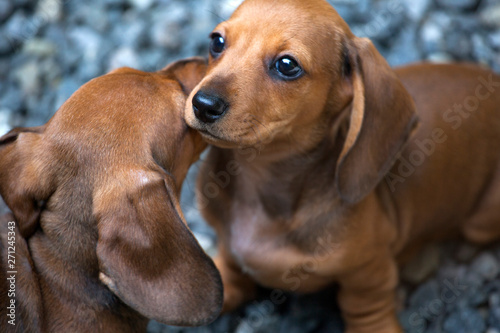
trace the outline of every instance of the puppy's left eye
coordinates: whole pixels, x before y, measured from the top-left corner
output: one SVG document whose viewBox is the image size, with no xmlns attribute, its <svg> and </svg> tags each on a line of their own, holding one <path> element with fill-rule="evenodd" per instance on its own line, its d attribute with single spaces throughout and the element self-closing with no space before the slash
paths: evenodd
<svg viewBox="0 0 500 333">
<path fill-rule="evenodd" d="M 215 58 L 217 58 L 219 54 L 223 52 L 225 48 L 225 41 L 223 37 L 219 34 L 214 32 L 211 36 L 210 51 L 211 55 Z"/>
<path fill-rule="evenodd" d="M 295 79 L 299 77 L 303 73 L 303 69 L 300 66 L 296 60 L 289 56 L 285 56 L 280 58 L 274 63 L 273 67 L 276 72 L 284 79 L 290 80 L 291 79 Z"/>
</svg>

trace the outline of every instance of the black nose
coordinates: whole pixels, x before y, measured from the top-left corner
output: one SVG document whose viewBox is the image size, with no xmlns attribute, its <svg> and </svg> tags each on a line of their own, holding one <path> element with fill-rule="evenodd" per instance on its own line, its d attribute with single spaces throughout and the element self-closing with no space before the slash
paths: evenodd
<svg viewBox="0 0 500 333">
<path fill-rule="evenodd" d="M 228 108 L 228 103 L 221 98 L 215 95 L 211 95 L 206 93 L 202 91 L 198 91 L 194 96 L 192 100 L 193 108 L 195 116 L 201 121 L 205 123 L 213 123 L 224 115 Z"/>
</svg>

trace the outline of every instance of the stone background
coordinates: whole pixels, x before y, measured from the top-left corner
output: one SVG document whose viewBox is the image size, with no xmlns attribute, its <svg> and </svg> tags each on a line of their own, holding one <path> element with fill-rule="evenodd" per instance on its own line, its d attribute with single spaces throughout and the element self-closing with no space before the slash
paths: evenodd
<svg viewBox="0 0 500 333">
<path fill-rule="evenodd" d="M 207 54 L 208 35 L 217 23 L 227 18 L 241 1 L 231 0 L 0 0 L 0 135 L 17 126 L 34 126 L 44 124 L 63 102 L 82 84 L 117 67 L 128 66 L 148 71 L 154 71 L 179 58 Z M 500 73 L 500 0 L 330 0 L 356 34 L 371 38 L 390 64 L 395 66 L 421 60 L 438 62 L 457 61 L 472 61 L 484 64 Z M 400 319 L 408 332 L 439 332 L 466 333 L 477 332 L 500 333 L 500 248 L 480 249 L 464 244 L 449 243 L 441 246 L 430 246 L 402 272 L 406 281 L 399 291 L 401 302 Z M 269 291 L 262 290 L 259 300 L 230 315 L 226 315 L 207 327 L 190 329 L 171 328 L 151 322 L 149 332 L 285 332 L 289 333 L 328 332 L 341 332 L 342 325 L 335 303 L 335 288 L 321 294 L 301 296 L 287 294 L 284 304 L 277 305 L 269 302 Z M 191 170 L 184 187 L 181 200 L 186 217 L 203 247 L 213 255 L 215 238 L 213 232 L 204 224 L 193 202 L 193 189 L 197 168 L 196 164 Z"/>
</svg>

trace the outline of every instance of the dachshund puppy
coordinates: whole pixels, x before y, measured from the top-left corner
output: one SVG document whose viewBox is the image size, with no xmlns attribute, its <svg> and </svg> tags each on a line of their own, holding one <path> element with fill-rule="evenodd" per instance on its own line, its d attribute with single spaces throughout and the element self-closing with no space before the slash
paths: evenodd
<svg viewBox="0 0 500 333">
<path fill-rule="evenodd" d="M 187 127 L 181 115 L 187 96 L 205 73 L 206 63 L 203 59 L 194 58 L 175 62 L 157 73 L 147 73 L 127 68 L 120 69 L 86 83 L 61 107 L 46 125 L 35 128 L 17 128 L 0 138 L 0 193 L 14 214 L 1 218 L 1 299 L 0 322 L 3 332 L 145 332 L 149 318 L 171 325 L 202 325 L 211 321 L 219 314 L 222 304 L 222 287 L 220 276 L 211 260 L 203 251 L 187 227 L 180 208 L 178 199 L 180 188 L 189 166 L 198 158 L 205 145 L 198 134 Z M 14 312 L 9 307 L 12 302 L 15 306 Z"/>
<path fill-rule="evenodd" d="M 398 281 L 397 262 L 429 238 L 458 231 L 471 241 L 487 243 L 500 237 L 500 77 L 487 70 L 469 65 L 418 65 L 392 70 L 369 40 L 356 37 L 335 10 L 325 0 L 245 0 L 228 21 L 220 23 L 211 34 L 210 59 L 207 74 L 189 96 L 185 113 L 186 122 L 213 146 L 201 172 L 198 189 L 203 215 L 216 230 L 219 238 L 219 256 L 214 260 L 221 273 L 224 286 L 224 310 L 230 310 L 251 298 L 255 283 L 282 291 L 313 292 L 336 282 L 340 285 L 338 301 L 349 332 L 401 332 L 395 311 L 395 291 Z"/>
</svg>

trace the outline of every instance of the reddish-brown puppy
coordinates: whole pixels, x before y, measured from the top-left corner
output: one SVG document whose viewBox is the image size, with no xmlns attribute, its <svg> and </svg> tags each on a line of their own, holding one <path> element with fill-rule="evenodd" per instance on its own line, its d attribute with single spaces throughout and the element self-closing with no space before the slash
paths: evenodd
<svg viewBox="0 0 500 333">
<path fill-rule="evenodd" d="M 0 193 L 14 214 L 2 218 L 1 225 L 1 298 L 0 323 L 3 331 L 29 332 L 144 332 L 149 318 L 172 325 L 201 325 L 209 322 L 217 316 L 222 305 L 222 287 L 219 275 L 212 261 L 203 251 L 186 226 L 178 201 L 181 185 L 190 164 L 196 160 L 205 146 L 198 134 L 186 126 L 182 114 L 187 95 L 205 73 L 206 65 L 202 59 L 194 58 L 177 62 L 156 73 L 147 73 L 127 68 L 120 69 L 91 81 L 78 90 L 58 111 L 46 125 L 38 128 L 21 128 L 13 130 L 0 139 Z M 15 289 L 12 295 L 8 271 L 15 271 Z M 13 299 L 15 303 L 14 317 L 8 307 Z M 15 245 L 15 263 L 8 255 Z"/>
<path fill-rule="evenodd" d="M 500 77 L 487 70 L 472 66 L 442 65 L 417 65 L 393 71 L 369 40 L 356 37 L 334 9 L 324 0 L 246 0 L 229 20 L 218 25 L 212 33 L 211 56 L 207 74 L 190 95 L 185 113 L 185 120 L 213 145 L 201 174 L 199 189 L 204 217 L 216 228 L 219 238 L 219 255 L 215 262 L 221 272 L 225 290 L 225 309 L 230 310 L 251 297 L 254 281 L 268 287 L 310 293 L 337 281 L 340 285 L 339 302 L 349 332 L 399 332 L 400 328 L 395 313 L 395 288 L 398 282 L 397 261 L 405 251 L 429 237 L 460 229 L 469 240 L 485 243 L 500 237 Z"/>
</svg>

